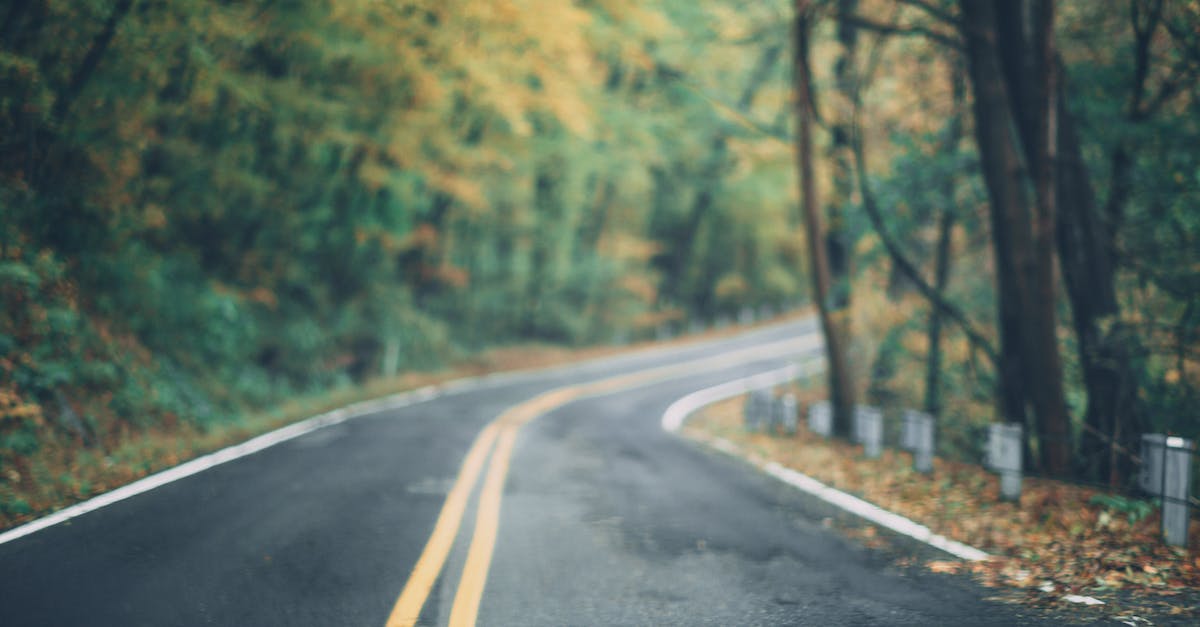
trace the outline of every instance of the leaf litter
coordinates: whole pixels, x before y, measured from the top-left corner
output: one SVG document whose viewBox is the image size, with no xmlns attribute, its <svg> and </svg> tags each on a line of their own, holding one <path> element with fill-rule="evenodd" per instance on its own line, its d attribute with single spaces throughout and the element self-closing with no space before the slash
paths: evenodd
<svg viewBox="0 0 1200 627">
<path fill-rule="evenodd" d="M 688 421 L 684 432 L 702 439 L 721 438 L 733 443 L 743 456 L 774 461 L 925 525 L 936 533 L 984 550 L 994 557 L 983 561 L 930 560 L 923 565 L 929 572 L 969 576 L 984 586 L 997 589 L 1003 599 L 1035 606 L 1099 611 L 1128 625 L 1151 624 L 1146 615 L 1170 622 L 1200 618 L 1200 525 L 1193 519 L 1189 548 L 1167 547 L 1161 540 L 1159 510 L 1139 502 L 1121 503 L 1097 489 L 1047 479 L 1025 478 L 1019 503 L 1000 500 L 998 477 L 976 465 L 936 458 L 933 473 L 926 475 L 914 471 L 909 453 L 886 449 L 878 460 L 864 459 L 861 446 L 818 436 L 801 427 L 795 437 L 746 431 L 742 425 L 743 398 L 735 398 L 711 406 Z M 875 534 L 859 530 L 851 534 L 868 546 L 879 546 L 883 541 Z"/>
</svg>

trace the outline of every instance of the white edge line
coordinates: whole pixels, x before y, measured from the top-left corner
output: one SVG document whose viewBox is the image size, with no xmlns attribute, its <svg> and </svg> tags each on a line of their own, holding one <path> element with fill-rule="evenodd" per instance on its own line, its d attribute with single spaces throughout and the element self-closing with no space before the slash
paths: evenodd
<svg viewBox="0 0 1200 627">
<path fill-rule="evenodd" d="M 747 461 L 771 476 L 804 492 L 889 530 L 927 544 L 966 561 L 989 560 L 989 554 L 981 550 L 934 533 L 927 527 L 854 496 L 836 489 L 802 473 L 773 462 L 750 459 L 733 443 L 723 438 L 709 438 L 702 441 L 716 450 Z M 692 393 L 676 401 L 662 415 L 662 428 L 668 432 L 677 432 L 687 418 L 703 407 L 757 389 L 774 386 L 805 376 L 810 376 L 824 369 L 823 360 L 813 359 L 802 363 L 721 384 Z"/>
<path fill-rule="evenodd" d="M 550 366 L 491 373 L 444 382 L 380 398 L 352 404 L 292 424 L 148 476 L 97 496 L 0 533 L 0 545 L 10 542 L 93 511 L 267 448 L 349 419 L 414 405 L 447 395 L 514 382 L 553 370 L 570 372 L 641 357 L 656 357 L 676 351 L 693 349 L 703 346 L 704 341 L 679 346 L 659 347 L 655 346 L 627 353 L 585 360 L 564 366 Z M 753 334 L 774 325 L 767 325 L 733 337 Z"/>
<path fill-rule="evenodd" d="M 676 401 L 664 412 L 661 423 L 663 430 L 670 432 L 677 432 L 689 416 L 701 408 L 716 402 L 746 393 L 752 390 L 778 385 L 788 381 L 811 375 L 823 370 L 823 363 L 818 357 L 805 361 L 704 389 L 688 395 Z"/>
<path fill-rule="evenodd" d="M 0 545 L 164 485 L 326 427 L 341 423 L 349 419 L 426 402 L 443 395 L 437 386 L 426 386 L 418 389 L 381 398 L 357 403 L 336 409 L 278 429 L 148 476 L 82 502 L 16 527 L 0 534 Z"/>
</svg>

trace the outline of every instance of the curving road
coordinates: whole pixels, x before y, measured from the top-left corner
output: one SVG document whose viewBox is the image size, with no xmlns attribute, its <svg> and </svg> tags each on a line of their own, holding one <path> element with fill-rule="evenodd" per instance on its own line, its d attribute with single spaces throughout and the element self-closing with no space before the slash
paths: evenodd
<svg viewBox="0 0 1200 627">
<path fill-rule="evenodd" d="M 812 322 L 790 322 L 729 338 L 547 371 L 477 380 L 425 401 L 364 416 L 280 444 L 0 545 L 0 626 L 55 625 L 365 625 L 404 624 L 397 598 L 408 594 L 418 624 L 441 625 L 454 618 L 489 625 L 881 625 L 1032 624 L 1038 620 L 1016 607 L 985 601 L 986 592 L 959 578 L 894 567 L 896 554 L 944 558 L 934 550 L 896 537 L 887 553 L 857 547 L 826 523 L 855 524 L 851 518 L 742 464 L 660 431 L 659 420 L 669 403 L 694 390 L 776 367 L 813 350 Z M 469 450 L 491 431 L 476 482 L 461 472 Z M 467 497 L 454 525 L 447 527 L 448 496 L 457 484 Z M 451 529 L 444 561 L 429 558 L 435 529 Z M 418 591 L 415 572 L 427 571 L 430 585 Z M 473 604 L 467 591 L 474 579 L 479 593 Z"/>
</svg>

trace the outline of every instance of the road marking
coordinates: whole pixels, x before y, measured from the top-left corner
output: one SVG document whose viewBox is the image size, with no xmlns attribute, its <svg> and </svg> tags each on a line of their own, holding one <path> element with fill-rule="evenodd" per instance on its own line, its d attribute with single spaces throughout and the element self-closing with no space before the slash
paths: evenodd
<svg viewBox="0 0 1200 627">
<path fill-rule="evenodd" d="M 444 564 L 455 539 L 470 495 L 493 443 L 497 439 L 498 427 L 493 423 L 484 428 L 474 441 L 440 512 L 433 531 L 386 623 L 387 627 L 407 627 L 415 624 L 419 617 L 420 611 Z"/>
<path fill-rule="evenodd" d="M 661 418 L 661 426 L 664 431 L 677 432 L 690 415 L 704 406 L 758 389 L 777 385 L 803 377 L 810 376 L 824 369 L 823 359 L 819 357 L 782 368 L 739 379 L 701 390 L 685 396 L 670 405 Z"/>
<path fill-rule="evenodd" d="M 927 527 L 900 515 L 886 510 L 864 500 L 833 488 L 815 479 L 774 462 L 755 463 L 768 474 L 800 490 L 813 495 L 824 501 L 857 515 L 866 520 L 897 533 L 927 544 L 966 561 L 977 561 L 990 559 L 990 555 L 981 550 L 934 533 Z"/>
<path fill-rule="evenodd" d="M 813 478 L 774 462 L 748 457 L 738 446 L 723 438 L 705 438 L 701 441 L 720 451 L 750 463 L 776 479 L 889 530 L 927 544 L 963 560 L 976 561 L 989 559 L 990 555 L 981 550 L 934 533 L 928 527 L 829 486 Z M 662 428 L 668 432 L 677 432 L 688 417 L 703 407 L 757 389 L 774 386 L 803 376 L 809 376 L 823 370 L 823 362 L 818 359 L 729 382 L 694 392 L 678 400 L 668 407 L 662 418 Z"/>
<path fill-rule="evenodd" d="M 455 627 L 475 625 L 496 542 L 504 487 L 512 454 L 520 428 L 540 416 L 575 400 L 636 388 L 676 378 L 754 361 L 783 357 L 819 348 L 821 339 L 814 331 L 802 336 L 739 350 L 682 364 L 662 366 L 554 389 L 511 407 L 492 421 L 485 429 L 498 428 L 502 430 L 481 490 L 476 522 L 468 550 L 468 554 L 451 609 L 449 624 Z M 401 595 L 405 602 L 404 612 L 399 612 L 399 601 L 386 627 L 408 627 L 415 624 L 435 580 L 445 561 L 444 554 L 439 562 L 431 561 L 419 574 L 415 568 Z M 466 509 L 455 508 L 444 524 L 457 532 Z M 443 524 L 440 514 L 434 533 L 438 533 Z M 476 481 L 473 476 L 468 484 L 473 487 Z M 467 478 L 460 476 L 455 485 Z"/>
<path fill-rule="evenodd" d="M 310 433 L 361 416 L 413 405 L 436 398 L 440 393 L 431 385 L 412 391 L 354 404 L 321 414 L 212 453 L 146 477 L 83 502 L 73 505 L 0 534 L 0 545 L 104 507 L 127 499 L 220 465 Z"/>
<path fill-rule="evenodd" d="M 704 347 L 699 342 L 678 346 L 656 347 L 562 365 L 528 368 L 464 378 L 353 404 L 323 413 L 148 476 L 105 493 L 0 533 L 0 545 L 9 542 L 201 472 L 312 432 L 350 419 L 414 405 L 441 397 L 489 387 L 508 384 L 550 372 L 576 372 L 598 366 L 618 364 L 622 361 L 654 358 Z M 769 331 L 772 327 L 792 323 L 784 321 L 744 334 L 743 338 Z"/>
<path fill-rule="evenodd" d="M 450 627 L 471 626 L 475 624 L 498 532 L 500 509 L 504 484 L 506 479 L 519 425 L 507 425 L 504 429 L 492 459 L 486 479 L 480 495 L 474 536 L 452 607 L 448 623 Z"/>
</svg>

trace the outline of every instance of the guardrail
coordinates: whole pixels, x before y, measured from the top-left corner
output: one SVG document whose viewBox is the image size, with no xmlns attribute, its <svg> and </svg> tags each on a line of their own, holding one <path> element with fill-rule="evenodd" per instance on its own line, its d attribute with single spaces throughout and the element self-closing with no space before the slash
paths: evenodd
<svg viewBox="0 0 1200 627">
<path fill-rule="evenodd" d="M 1131 458 L 1138 471 L 1138 487 L 1142 495 L 1157 499 L 1161 505 L 1162 537 L 1168 545 L 1187 546 L 1191 512 L 1200 502 L 1192 493 L 1192 475 L 1198 469 L 1196 443 L 1188 439 L 1164 434 L 1148 433 L 1142 435 L 1140 455 Z M 1001 499 L 1019 501 L 1025 470 L 1022 427 L 1018 424 L 990 424 L 982 449 L 984 466 L 999 475 Z M 795 396 L 790 392 L 776 393 L 772 388 L 748 389 L 744 409 L 745 427 L 753 431 L 794 433 L 798 417 Z M 898 444 L 901 449 L 912 452 L 914 469 L 923 473 L 931 473 L 936 452 L 936 420 L 927 413 L 904 409 Z M 885 413 L 878 408 L 861 405 L 855 408 L 852 435 L 853 442 L 863 445 L 864 457 L 878 458 L 884 445 Z M 809 404 L 805 423 L 809 431 L 826 438 L 832 435 L 832 409 L 828 400 Z M 800 373 L 797 368 L 796 375 L 773 384 L 779 385 L 797 378 Z M 1093 486 L 1111 490 L 1112 486 Z"/>
</svg>

